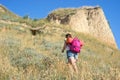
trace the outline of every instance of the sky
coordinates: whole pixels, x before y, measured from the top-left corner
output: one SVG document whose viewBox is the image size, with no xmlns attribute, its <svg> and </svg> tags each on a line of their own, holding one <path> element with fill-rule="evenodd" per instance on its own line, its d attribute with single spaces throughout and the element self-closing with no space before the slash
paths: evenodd
<svg viewBox="0 0 120 80">
<path fill-rule="evenodd" d="M 120 21 L 120 0 L 0 0 L 0 4 L 4 5 L 6 8 L 18 15 L 22 17 L 26 15 L 29 15 L 30 18 L 37 19 L 48 17 L 46 16 L 52 11 L 59 8 L 78 8 L 84 6 L 95 6 L 99 5 L 103 10 L 106 17 L 110 24 L 111 29 L 115 38 L 118 48 L 120 49 L 120 32 L 119 34 L 120 29 L 119 25 Z"/>
</svg>

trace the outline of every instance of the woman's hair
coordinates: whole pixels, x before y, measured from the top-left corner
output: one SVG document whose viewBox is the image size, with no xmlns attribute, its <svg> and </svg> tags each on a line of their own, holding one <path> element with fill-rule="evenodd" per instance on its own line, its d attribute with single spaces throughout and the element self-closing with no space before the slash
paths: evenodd
<svg viewBox="0 0 120 80">
<path fill-rule="evenodd" d="M 68 32 L 65 36 L 66 38 L 71 37 L 73 36 L 69 33 Z"/>
</svg>

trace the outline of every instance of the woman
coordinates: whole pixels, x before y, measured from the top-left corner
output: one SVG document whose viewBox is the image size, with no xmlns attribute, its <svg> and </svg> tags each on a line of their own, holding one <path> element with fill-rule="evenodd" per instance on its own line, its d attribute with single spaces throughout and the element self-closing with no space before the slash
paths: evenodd
<svg viewBox="0 0 120 80">
<path fill-rule="evenodd" d="M 78 59 L 78 54 L 76 53 L 71 52 L 70 49 L 70 43 L 71 43 L 73 39 L 71 34 L 67 33 L 69 34 L 66 34 L 65 38 L 66 36 L 64 44 L 62 51 L 62 54 L 66 48 L 67 57 L 68 61 L 68 64 L 72 70 L 73 69 L 77 74 L 78 72 L 78 71 L 77 67 L 76 62 Z"/>
</svg>

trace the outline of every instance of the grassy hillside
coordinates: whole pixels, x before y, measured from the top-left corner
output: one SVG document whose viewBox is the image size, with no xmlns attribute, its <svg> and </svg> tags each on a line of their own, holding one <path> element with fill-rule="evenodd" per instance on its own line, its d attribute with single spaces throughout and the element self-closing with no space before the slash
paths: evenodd
<svg viewBox="0 0 120 80">
<path fill-rule="evenodd" d="M 0 22 L 0 73 L 0 80 L 70 80 L 70 73 L 67 64 L 66 55 L 65 53 L 61 53 L 61 51 L 63 44 L 65 34 L 69 32 L 76 36 L 82 40 L 84 41 L 84 46 L 81 51 L 77 65 L 78 65 L 79 75 L 79 80 L 120 80 L 120 60 L 119 62 L 120 56 L 120 51 L 115 49 L 116 48 L 111 47 L 106 44 L 101 42 L 95 38 L 87 34 L 79 33 L 77 33 L 73 31 L 68 27 L 70 26 L 61 25 L 57 25 L 53 23 L 51 23 L 45 19 L 37 20 L 38 21 L 32 20 L 27 20 L 20 18 L 15 18 L 19 24 L 12 23 L 15 22 L 8 19 L 7 21 L 11 21 L 12 24 Z M 29 29 L 23 27 L 22 23 L 18 20 L 21 19 L 26 25 L 37 26 L 42 26 L 47 25 L 44 29 L 33 38 L 31 33 Z"/>
</svg>

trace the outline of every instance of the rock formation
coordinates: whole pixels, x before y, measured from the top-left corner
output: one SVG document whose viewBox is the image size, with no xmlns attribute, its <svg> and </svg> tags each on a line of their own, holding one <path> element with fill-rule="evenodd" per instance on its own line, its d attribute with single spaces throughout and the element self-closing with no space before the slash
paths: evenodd
<svg viewBox="0 0 120 80">
<path fill-rule="evenodd" d="M 61 24 L 70 25 L 71 28 L 75 31 L 89 34 L 104 42 L 109 44 L 111 46 L 115 46 L 113 47 L 117 48 L 117 46 L 112 32 L 109 24 L 104 15 L 104 13 L 102 9 L 103 8 L 97 7 L 81 7 L 83 8 L 69 9 L 60 9 L 56 10 L 49 14 L 47 18 L 49 21 L 53 21 L 57 23 L 57 24 Z"/>
</svg>

